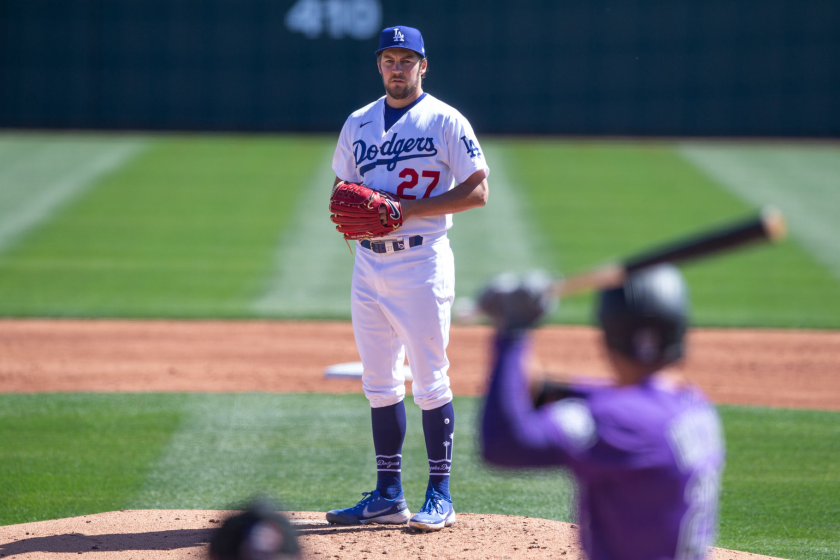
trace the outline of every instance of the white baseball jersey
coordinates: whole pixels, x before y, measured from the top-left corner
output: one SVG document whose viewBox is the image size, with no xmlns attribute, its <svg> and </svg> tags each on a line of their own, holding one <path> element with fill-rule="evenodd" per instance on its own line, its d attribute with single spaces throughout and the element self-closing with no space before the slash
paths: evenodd
<svg viewBox="0 0 840 560">
<path fill-rule="evenodd" d="M 373 408 L 390 406 L 404 399 L 405 387 L 402 365 L 407 354 L 414 381 L 412 386 L 415 402 L 424 410 L 436 409 L 452 400 L 448 374 L 449 363 L 446 355 L 455 282 L 454 259 L 446 232 L 452 225 L 452 215 L 408 218 L 400 229 L 382 239 L 401 239 L 400 248 L 378 253 L 359 244 L 356 253 L 351 293 L 351 313 L 356 344 L 363 364 L 363 389 Z M 479 170 L 490 173 L 468 120 L 452 108 L 427 94 L 385 132 L 384 127 L 385 97 L 353 113 L 343 127 L 331 166 L 339 178 L 395 194 L 403 198 L 428 198 L 446 192 Z M 412 236 L 422 236 L 422 243 L 413 246 L 409 241 Z"/>
<path fill-rule="evenodd" d="M 372 188 L 392 193 L 404 198 L 429 198 L 440 194 L 463 182 L 475 172 L 483 169 L 489 177 L 489 170 L 469 122 L 456 110 L 428 94 L 393 125 L 390 130 L 384 132 L 384 112 L 385 96 L 350 115 L 343 127 L 332 163 L 336 176 L 346 181 L 362 183 Z M 452 227 L 452 214 L 438 216 L 409 218 L 397 233 L 406 236 L 421 235 L 444 231 Z"/>
</svg>

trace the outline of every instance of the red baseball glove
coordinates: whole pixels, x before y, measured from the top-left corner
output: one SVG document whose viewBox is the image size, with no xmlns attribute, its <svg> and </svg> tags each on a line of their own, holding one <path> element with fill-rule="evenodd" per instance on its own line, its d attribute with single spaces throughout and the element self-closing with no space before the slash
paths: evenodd
<svg viewBox="0 0 840 560">
<path fill-rule="evenodd" d="M 334 188 L 330 201 L 331 221 L 337 225 L 336 230 L 343 234 L 344 238 L 350 240 L 357 240 L 384 236 L 395 231 L 403 225 L 403 217 L 400 202 L 395 196 L 389 193 L 373 189 L 361 184 L 341 182 Z"/>
</svg>

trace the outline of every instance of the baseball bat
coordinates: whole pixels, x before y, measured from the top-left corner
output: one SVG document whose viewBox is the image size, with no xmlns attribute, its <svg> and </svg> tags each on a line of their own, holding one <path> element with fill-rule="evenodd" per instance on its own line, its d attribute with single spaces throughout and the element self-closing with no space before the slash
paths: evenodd
<svg viewBox="0 0 840 560">
<path fill-rule="evenodd" d="M 601 290 L 616 287 L 622 284 L 630 273 L 665 262 L 677 263 L 696 260 L 752 243 L 766 241 L 776 242 L 784 239 L 787 229 L 785 220 L 780 211 L 772 207 L 765 207 L 758 216 L 721 225 L 651 249 L 617 262 L 611 262 L 588 271 L 556 281 L 551 288 L 558 298 L 563 298 L 593 290 Z M 468 323 L 475 321 L 479 314 L 474 300 L 470 298 L 457 298 L 456 303 L 455 314 L 457 322 Z"/>
<path fill-rule="evenodd" d="M 780 211 L 772 207 L 766 207 L 755 217 L 726 224 L 665 244 L 632 256 L 621 261 L 608 263 L 592 270 L 560 280 L 553 285 L 553 291 L 559 297 L 566 297 L 592 290 L 603 290 L 621 285 L 630 273 L 665 262 L 676 263 L 696 260 L 752 243 L 763 241 L 780 241 L 785 237 L 787 229 L 785 220 Z"/>
</svg>

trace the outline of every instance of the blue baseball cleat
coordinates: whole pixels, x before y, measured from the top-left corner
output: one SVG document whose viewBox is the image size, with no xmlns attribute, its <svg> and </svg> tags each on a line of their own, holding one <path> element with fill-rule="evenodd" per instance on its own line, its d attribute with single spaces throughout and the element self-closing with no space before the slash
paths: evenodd
<svg viewBox="0 0 840 560">
<path fill-rule="evenodd" d="M 375 524 L 405 524 L 411 516 L 402 492 L 394 499 L 388 499 L 382 496 L 377 489 L 372 492 L 363 492 L 364 498 L 355 506 L 344 509 L 330 511 L 326 513 L 326 520 L 330 523 L 344 525 Z"/>
<path fill-rule="evenodd" d="M 410 519 L 409 526 L 413 529 L 424 531 L 434 531 L 454 525 L 456 518 L 452 501 L 448 499 L 443 495 L 432 490 L 426 492 L 426 500 L 421 510 Z"/>
</svg>

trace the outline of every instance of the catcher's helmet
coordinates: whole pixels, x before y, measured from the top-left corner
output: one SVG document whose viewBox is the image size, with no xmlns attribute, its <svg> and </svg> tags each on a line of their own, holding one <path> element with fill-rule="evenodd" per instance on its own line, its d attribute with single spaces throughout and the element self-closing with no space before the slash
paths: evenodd
<svg viewBox="0 0 840 560">
<path fill-rule="evenodd" d="M 276 507 L 266 499 L 257 499 L 243 512 L 230 517 L 213 534 L 210 541 L 209 556 L 210 560 L 265 560 L 298 559 L 300 551 L 294 529 L 290 523 L 280 514 L 276 512 Z"/>
<path fill-rule="evenodd" d="M 674 265 L 665 264 L 636 272 L 628 276 L 623 286 L 601 292 L 597 315 L 598 321 L 605 334 L 605 341 L 608 347 L 632 359 L 647 364 L 665 365 L 681 358 L 684 352 L 683 340 L 687 325 L 689 304 L 686 284 L 679 270 Z"/>
</svg>

